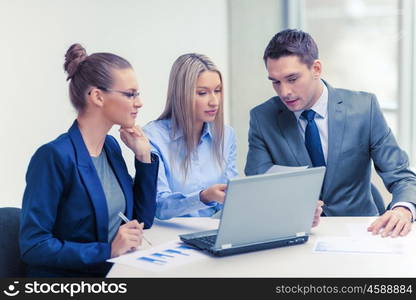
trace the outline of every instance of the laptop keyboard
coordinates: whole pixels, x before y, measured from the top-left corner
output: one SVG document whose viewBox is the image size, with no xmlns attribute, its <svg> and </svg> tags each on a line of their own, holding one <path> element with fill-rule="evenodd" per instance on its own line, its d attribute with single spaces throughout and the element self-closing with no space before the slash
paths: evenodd
<svg viewBox="0 0 416 300">
<path fill-rule="evenodd" d="M 219 256 L 223 256 L 233 254 L 246 252 L 273 248 L 293 245 L 305 243 L 308 239 L 308 236 L 296 237 L 280 240 L 275 241 L 261 242 L 257 244 L 245 245 L 241 245 L 237 247 L 224 249 L 213 249 L 217 238 L 217 234 L 205 236 L 195 237 L 187 237 L 181 236 L 181 239 L 185 242 L 193 246 L 202 250 L 215 251 L 211 253 Z"/>
<path fill-rule="evenodd" d="M 215 243 L 217 236 L 218 235 L 210 235 L 212 236 L 207 236 L 199 237 L 192 240 L 194 241 L 201 242 L 209 247 L 213 246 Z"/>
</svg>

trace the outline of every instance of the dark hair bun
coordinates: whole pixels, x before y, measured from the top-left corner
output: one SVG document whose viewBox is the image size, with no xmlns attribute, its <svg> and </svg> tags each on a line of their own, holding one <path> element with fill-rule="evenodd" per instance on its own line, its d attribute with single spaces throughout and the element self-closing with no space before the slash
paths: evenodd
<svg viewBox="0 0 416 300">
<path fill-rule="evenodd" d="M 71 79 L 73 77 L 77 70 L 80 63 L 86 59 L 88 55 L 87 54 L 85 48 L 81 45 L 77 43 L 70 46 L 65 55 L 65 59 L 64 68 L 68 75 L 67 80 Z"/>
</svg>

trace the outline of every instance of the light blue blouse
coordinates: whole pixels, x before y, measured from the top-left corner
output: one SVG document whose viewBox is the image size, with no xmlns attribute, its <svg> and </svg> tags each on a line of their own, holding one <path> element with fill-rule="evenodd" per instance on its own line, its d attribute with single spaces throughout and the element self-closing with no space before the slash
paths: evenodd
<svg viewBox="0 0 416 300">
<path fill-rule="evenodd" d="M 224 133 L 224 159 L 223 168 L 220 167 L 212 150 L 213 139 L 211 131 L 211 124 L 205 123 L 199 143 L 195 152 L 191 157 L 191 162 L 185 179 L 181 166 L 182 159 L 184 156 L 184 152 L 182 141 L 182 134 L 172 137 L 172 132 L 171 119 L 166 120 L 159 120 L 150 122 L 143 128 L 150 141 L 152 148 L 152 152 L 159 156 L 159 168 L 157 188 L 157 201 L 156 217 L 160 219 L 169 219 L 175 217 L 206 217 L 212 215 L 223 206 L 215 202 L 205 204 L 200 201 L 199 193 L 203 190 L 215 184 L 227 183 L 227 180 L 238 175 L 236 168 L 236 138 L 233 130 L 230 126 L 225 126 Z"/>
</svg>

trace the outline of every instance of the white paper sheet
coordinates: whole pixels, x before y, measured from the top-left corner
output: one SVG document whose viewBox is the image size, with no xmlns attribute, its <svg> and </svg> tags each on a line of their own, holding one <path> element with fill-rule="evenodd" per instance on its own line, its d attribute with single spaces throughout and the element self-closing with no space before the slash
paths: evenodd
<svg viewBox="0 0 416 300">
<path fill-rule="evenodd" d="M 315 243 L 313 251 L 316 253 L 329 253 L 352 254 L 376 254 L 395 255 L 406 254 L 406 244 L 403 240 L 387 238 L 382 238 L 375 236 L 367 238 L 365 237 L 329 237 L 319 238 Z"/>
<path fill-rule="evenodd" d="M 122 264 L 150 271 L 159 272 L 175 267 L 203 259 L 208 259 L 208 256 L 204 254 L 200 251 L 192 248 L 176 240 L 161 245 L 144 250 L 140 250 L 111 259 L 107 260 L 110 262 Z"/>
<path fill-rule="evenodd" d="M 318 239 L 315 243 L 313 251 L 317 253 L 367 254 L 386 254 L 390 255 L 405 254 L 411 253 L 412 249 L 416 249 L 416 231 L 411 231 L 407 236 L 394 238 L 388 237 L 381 237 L 381 234 L 375 235 L 367 231 L 368 226 L 377 218 L 373 217 L 368 223 L 348 223 L 346 226 L 349 232 L 349 236 L 345 237 L 338 236 L 332 237 L 323 237 Z"/>
<path fill-rule="evenodd" d="M 274 165 L 265 172 L 267 173 L 272 173 L 287 172 L 291 172 L 296 171 L 303 170 L 308 168 L 308 166 L 286 166 L 278 165 Z"/>
</svg>

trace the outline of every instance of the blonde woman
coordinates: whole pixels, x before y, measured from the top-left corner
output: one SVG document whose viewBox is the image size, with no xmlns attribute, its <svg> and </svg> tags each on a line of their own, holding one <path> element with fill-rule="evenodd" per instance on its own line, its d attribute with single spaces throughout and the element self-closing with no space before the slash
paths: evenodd
<svg viewBox="0 0 416 300">
<path fill-rule="evenodd" d="M 209 58 L 203 55 L 191 53 L 180 56 L 174 63 L 171 70 L 169 81 L 167 100 L 164 111 L 158 119 L 146 125 L 144 130 L 152 145 L 152 152 L 158 155 L 160 160 L 156 200 L 157 204 L 156 217 L 160 219 L 169 219 L 175 217 L 201 217 L 210 216 L 222 208 L 225 196 L 227 179 L 237 176 L 236 163 L 236 144 L 234 132 L 231 127 L 224 125 L 223 106 L 223 83 L 221 73 Z"/>
</svg>

